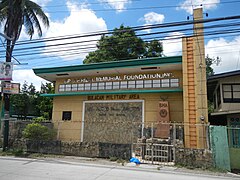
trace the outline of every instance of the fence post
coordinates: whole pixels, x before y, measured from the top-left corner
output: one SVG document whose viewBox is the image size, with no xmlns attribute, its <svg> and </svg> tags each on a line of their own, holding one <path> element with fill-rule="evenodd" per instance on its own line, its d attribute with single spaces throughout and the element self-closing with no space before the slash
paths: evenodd
<svg viewBox="0 0 240 180">
<path fill-rule="evenodd" d="M 151 123 L 151 153 L 152 159 L 151 157 L 152 161 L 152 165 L 153 163 L 153 154 L 154 156 L 153 147 L 153 123 Z"/>
<path fill-rule="evenodd" d="M 175 151 L 176 141 L 176 125 L 177 124 L 173 123 L 173 161 L 175 164 L 175 155 L 176 149 Z"/>
<path fill-rule="evenodd" d="M 133 143 L 133 119 L 131 122 L 131 153 L 133 157 L 133 148 L 134 150 Z M 134 153 L 134 158 L 135 156 L 135 151 Z"/>
<path fill-rule="evenodd" d="M 209 123 L 205 125 L 206 137 L 206 141 L 207 145 L 206 143 L 206 147 L 209 151 L 210 147 L 210 143 L 209 138 L 210 140 L 209 131 Z"/>
<path fill-rule="evenodd" d="M 60 122 L 58 120 L 58 124 L 57 135 L 57 140 L 59 140 L 60 132 Z"/>
</svg>

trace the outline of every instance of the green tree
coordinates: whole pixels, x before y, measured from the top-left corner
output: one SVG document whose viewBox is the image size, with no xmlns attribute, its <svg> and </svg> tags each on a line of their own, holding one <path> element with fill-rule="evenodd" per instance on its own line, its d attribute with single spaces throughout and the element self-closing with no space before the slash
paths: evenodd
<svg viewBox="0 0 240 180">
<path fill-rule="evenodd" d="M 42 37 L 42 29 L 40 24 L 40 20 L 42 22 L 44 26 L 48 27 L 49 26 L 49 22 L 48 18 L 44 13 L 41 7 L 37 4 L 32 1 L 28 0 L 1 0 L 0 3 L 0 22 L 5 24 L 4 25 L 4 32 L 7 36 L 12 38 L 12 40 L 7 40 L 6 57 L 6 62 L 11 62 L 12 53 L 16 42 L 21 34 L 22 26 L 24 26 L 26 30 L 26 33 L 30 36 L 30 40 L 31 39 L 36 30 L 40 38 L 41 35 Z"/>
<path fill-rule="evenodd" d="M 29 95 L 29 87 L 26 81 L 25 81 L 20 91 L 20 94 L 15 94 L 10 96 L 11 104 L 13 109 L 13 113 L 17 115 L 19 116 L 17 117 L 22 117 L 26 118 L 30 111 L 29 108 L 31 108 L 32 109 L 34 105 L 32 104 L 34 100 Z M 31 85 L 33 86 L 32 83 Z"/>
<path fill-rule="evenodd" d="M 103 35 L 100 39 L 97 44 L 97 50 L 88 54 L 83 62 L 85 64 L 104 62 L 112 61 L 116 61 L 130 59 L 136 59 L 142 57 L 153 57 L 162 56 L 162 52 L 163 50 L 162 45 L 159 41 L 155 40 L 148 42 L 144 42 L 141 38 L 137 37 L 133 29 L 129 27 L 124 27 L 122 24 L 119 28 L 115 28 L 111 36 Z"/>
<path fill-rule="evenodd" d="M 53 98 L 40 96 L 40 94 L 47 93 L 54 93 L 54 88 L 52 84 L 53 83 L 49 83 L 43 84 L 42 83 L 40 92 L 38 92 L 33 84 L 28 85 L 26 81 L 25 81 L 20 91 L 20 94 L 16 94 L 11 96 L 12 108 L 13 113 L 19 117 L 36 116 L 41 117 L 47 119 L 51 119 L 52 115 L 52 110 L 53 104 L 52 99 Z"/>
<path fill-rule="evenodd" d="M 52 83 L 44 83 L 46 84 L 41 84 L 41 89 L 40 93 L 37 93 L 36 114 L 38 114 L 38 116 L 40 116 L 46 119 L 50 119 L 52 118 L 52 114 L 53 102 L 52 98 L 48 97 L 40 96 L 40 94 L 49 94 L 54 93 L 54 87 Z"/>
<path fill-rule="evenodd" d="M 215 58 L 210 58 L 208 54 L 205 59 L 206 63 L 206 76 L 208 77 L 212 75 L 214 75 L 214 71 L 212 67 L 213 64 L 219 65 L 219 64 L 221 60 L 219 57 Z"/>
<path fill-rule="evenodd" d="M 161 43 L 157 40 L 152 40 L 152 41 L 145 43 L 146 51 L 146 55 L 144 56 L 149 57 L 160 57 L 162 56 L 163 48 Z"/>
<path fill-rule="evenodd" d="M 16 115 L 18 115 L 18 117 L 26 118 L 28 114 L 29 100 L 29 98 L 27 94 L 23 93 L 24 94 L 15 94 L 10 97 L 11 99 L 11 103 L 13 111 L 12 113 Z"/>
</svg>

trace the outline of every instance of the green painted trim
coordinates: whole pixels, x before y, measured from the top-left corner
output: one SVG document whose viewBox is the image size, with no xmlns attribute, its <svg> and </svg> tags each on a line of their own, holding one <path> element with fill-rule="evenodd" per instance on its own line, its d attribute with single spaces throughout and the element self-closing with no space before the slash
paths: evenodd
<svg viewBox="0 0 240 180">
<path fill-rule="evenodd" d="M 66 93 L 50 94 L 41 94 L 41 96 L 48 97 L 66 96 L 73 96 L 90 95 L 97 95 L 114 94 L 134 94 L 134 93 L 138 94 L 149 93 L 174 93 L 183 92 L 183 90 L 179 88 L 177 89 L 173 89 L 157 90 L 133 90 L 117 91 L 108 91 L 110 92 L 105 91 L 89 92 L 78 92 Z"/>
<path fill-rule="evenodd" d="M 176 56 L 172 57 L 165 57 L 151 58 L 143 59 L 129 60 L 125 60 L 109 62 L 97 63 L 91 64 L 87 64 L 72 66 L 57 67 L 49 68 L 45 68 L 33 69 L 33 70 L 36 75 L 43 74 L 49 74 L 65 72 L 83 71 L 90 70 L 110 69 L 117 68 L 135 67 L 140 66 L 151 66 L 155 65 L 174 64 L 181 64 L 182 62 L 182 56 Z"/>
</svg>

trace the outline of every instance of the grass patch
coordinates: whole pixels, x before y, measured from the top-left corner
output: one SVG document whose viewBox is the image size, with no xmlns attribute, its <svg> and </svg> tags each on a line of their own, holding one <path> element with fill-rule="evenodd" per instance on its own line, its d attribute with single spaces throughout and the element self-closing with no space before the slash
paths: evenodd
<svg viewBox="0 0 240 180">
<path fill-rule="evenodd" d="M 23 157 L 28 157 L 29 154 L 24 151 L 21 149 L 15 149 L 13 150 L 9 150 L 0 152 L 0 156 L 8 156 Z"/>
<path fill-rule="evenodd" d="M 112 161 L 117 161 L 119 159 L 116 157 L 110 157 L 109 160 Z"/>
</svg>

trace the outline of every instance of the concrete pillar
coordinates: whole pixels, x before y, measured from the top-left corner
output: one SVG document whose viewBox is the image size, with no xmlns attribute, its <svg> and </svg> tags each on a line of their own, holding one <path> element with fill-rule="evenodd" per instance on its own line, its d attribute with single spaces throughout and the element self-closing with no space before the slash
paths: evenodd
<svg viewBox="0 0 240 180">
<path fill-rule="evenodd" d="M 205 124 L 208 123 L 208 109 L 207 100 L 206 77 L 206 70 L 205 55 L 204 42 L 202 16 L 202 9 L 200 8 L 194 10 L 194 33 L 193 37 L 189 37 L 183 38 L 183 83 L 184 103 L 184 107 L 185 139 L 185 146 L 189 148 L 206 148 L 206 137 Z"/>
</svg>

